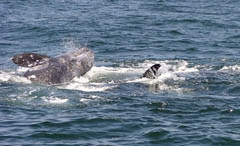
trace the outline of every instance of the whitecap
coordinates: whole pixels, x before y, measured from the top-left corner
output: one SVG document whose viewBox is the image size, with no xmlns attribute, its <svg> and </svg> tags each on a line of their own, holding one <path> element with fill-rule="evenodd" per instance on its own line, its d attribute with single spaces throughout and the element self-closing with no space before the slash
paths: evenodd
<svg viewBox="0 0 240 146">
<path fill-rule="evenodd" d="M 91 95 L 87 98 L 82 98 L 78 101 L 85 103 L 90 103 L 88 102 L 94 101 L 98 99 L 104 99 L 100 96 L 96 95 Z"/>
<path fill-rule="evenodd" d="M 68 102 L 68 99 L 65 98 L 65 99 L 55 97 L 51 96 L 50 97 L 44 96 L 40 98 L 44 99 L 42 100 L 45 102 L 52 104 L 62 104 Z"/>
<path fill-rule="evenodd" d="M 226 66 L 222 67 L 223 68 L 219 70 L 221 71 L 240 71 L 240 66 L 238 65 L 234 65 L 232 66 Z"/>
</svg>

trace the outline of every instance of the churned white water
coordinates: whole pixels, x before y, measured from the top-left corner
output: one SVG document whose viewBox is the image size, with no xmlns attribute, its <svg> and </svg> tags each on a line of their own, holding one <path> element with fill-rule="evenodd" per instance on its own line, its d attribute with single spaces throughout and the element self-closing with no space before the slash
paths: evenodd
<svg viewBox="0 0 240 146">
<path fill-rule="evenodd" d="M 171 61 L 172 60 L 160 61 L 153 61 L 147 60 L 145 62 L 130 66 L 129 65 L 117 67 L 95 66 L 87 73 L 83 76 L 74 78 L 71 82 L 66 84 L 57 86 L 57 87 L 62 89 L 79 90 L 87 92 L 97 92 L 109 90 L 118 87 L 119 84 L 124 83 L 135 83 L 133 82 L 147 84 L 149 85 L 161 82 L 164 89 L 166 89 L 164 81 L 169 80 L 184 80 L 184 74 L 191 72 L 196 72 L 199 70 L 194 67 L 189 67 L 187 61 L 182 60 L 176 61 L 177 60 Z M 28 68 L 19 67 L 14 74 L 6 72 L 0 72 L 0 82 L 12 82 L 31 83 L 31 81 L 26 78 L 20 76 L 15 74 L 21 74 L 27 71 Z M 157 79 L 153 79 L 141 78 L 142 74 L 151 66 L 157 63 L 161 64 L 159 71 L 159 75 Z"/>
</svg>

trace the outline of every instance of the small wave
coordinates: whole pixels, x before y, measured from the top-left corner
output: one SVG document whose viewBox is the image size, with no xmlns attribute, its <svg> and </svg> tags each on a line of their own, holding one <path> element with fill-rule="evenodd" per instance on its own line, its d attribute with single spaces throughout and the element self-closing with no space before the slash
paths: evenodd
<svg viewBox="0 0 240 146">
<path fill-rule="evenodd" d="M 88 103 L 95 100 L 102 99 L 103 99 L 103 97 L 96 95 L 91 95 L 87 98 L 82 98 L 81 97 L 80 102 L 84 103 Z"/>
<path fill-rule="evenodd" d="M 70 94 L 69 96 L 69 91 L 65 90 L 61 90 L 54 88 L 42 86 L 30 86 L 24 87 L 18 86 L 20 87 L 16 87 L 17 92 L 11 94 L 4 98 L 0 99 L 2 101 L 0 102 L 5 102 L 14 105 L 24 105 L 36 107 L 41 107 L 45 106 L 50 107 L 60 107 L 66 108 L 76 106 L 81 107 L 82 105 L 84 106 L 88 105 L 92 103 L 101 102 L 107 102 L 112 100 L 107 98 L 101 96 L 101 95 L 90 93 L 91 94 L 86 93 L 72 92 L 71 96 Z"/>
<path fill-rule="evenodd" d="M 149 137 L 151 139 L 162 140 L 160 139 L 165 140 L 168 135 L 169 135 L 170 131 L 162 128 L 161 129 L 159 128 L 153 128 L 155 129 L 151 129 L 149 130 L 144 132 L 144 136 Z"/>
<path fill-rule="evenodd" d="M 168 32 L 174 35 L 185 35 L 183 33 L 178 30 L 169 30 Z"/>
<path fill-rule="evenodd" d="M 50 96 L 51 97 L 42 96 L 44 97 L 40 97 L 42 98 L 44 102 L 52 104 L 62 104 L 68 102 L 68 99 L 64 98 L 64 99 L 56 97 Z"/>
<path fill-rule="evenodd" d="M 22 92 L 16 92 L 15 94 L 9 95 L 10 96 L 5 99 L 11 102 L 19 104 L 30 105 L 36 106 L 41 105 L 58 104 L 68 103 L 69 99 L 62 97 L 58 97 L 51 89 L 49 92 L 49 89 L 45 87 L 37 86 L 28 86 L 23 88 L 25 89 L 23 91 L 22 90 L 22 87 L 17 87 L 16 90 L 21 91 L 22 91 Z"/>
<path fill-rule="evenodd" d="M 238 65 L 235 65 L 231 66 L 225 66 L 221 69 L 219 70 L 222 71 L 240 71 L 240 66 Z"/>
</svg>

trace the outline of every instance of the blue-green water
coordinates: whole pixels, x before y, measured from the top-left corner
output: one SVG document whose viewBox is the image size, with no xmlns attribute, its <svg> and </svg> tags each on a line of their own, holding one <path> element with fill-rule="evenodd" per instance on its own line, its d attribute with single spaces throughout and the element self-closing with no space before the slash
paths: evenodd
<svg viewBox="0 0 240 146">
<path fill-rule="evenodd" d="M 0 0 L 0 141 L 0 145 L 117 145 L 134 145 L 199 146 L 221 146 L 240 145 L 240 27 L 240 1 L 234 0 L 188 0 L 177 1 L 173 0 L 130 0 L 100 0 L 96 1 L 82 0 L 38 0 L 34 1 L 22 0 Z M 65 85 L 47 86 L 30 83 L 24 78 L 18 76 L 24 69 L 18 67 L 11 62 L 10 58 L 18 53 L 31 52 L 55 56 L 82 46 L 86 46 L 93 49 L 95 53 L 95 65 L 88 74 Z M 156 80 L 139 79 L 142 73 L 154 63 L 161 63 L 161 75 Z"/>
</svg>

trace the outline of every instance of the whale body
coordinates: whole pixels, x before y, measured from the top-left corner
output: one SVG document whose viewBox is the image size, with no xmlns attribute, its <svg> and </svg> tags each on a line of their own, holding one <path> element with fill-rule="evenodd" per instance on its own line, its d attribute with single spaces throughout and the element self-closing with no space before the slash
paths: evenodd
<svg viewBox="0 0 240 146">
<path fill-rule="evenodd" d="M 58 84 L 62 83 L 69 82 L 75 77 L 79 77 L 83 75 L 89 71 L 92 67 L 94 63 L 94 52 L 91 50 L 87 48 L 79 48 L 79 49 L 69 52 L 66 53 L 60 56 L 54 58 L 43 55 L 32 53 L 28 53 L 16 55 L 12 58 L 12 61 L 16 64 L 20 66 L 27 67 L 31 67 L 23 76 L 29 79 L 33 82 L 35 82 L 43 84 Z"/>
</svg>

